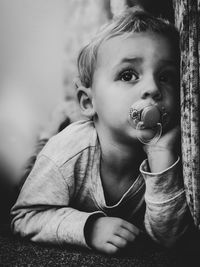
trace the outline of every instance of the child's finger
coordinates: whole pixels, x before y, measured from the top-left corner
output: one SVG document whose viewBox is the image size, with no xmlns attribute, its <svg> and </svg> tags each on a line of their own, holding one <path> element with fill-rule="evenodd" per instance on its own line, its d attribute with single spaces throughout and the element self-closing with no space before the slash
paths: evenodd
<svg viewBox="0 0 200 267">
<path fill-rule="evenodd" d="M 128 243 L 127 240 L 117 235 L 114 235 L 110 238 L 109 243 L 110 243 L 119 248 L 124 248 L 127 244 Z"/>
<path fill-rule="evenodd" d="M 138 235 L 124 228 L 119 229 L 121 230 L 115 235 L 117 235 L 121 237 L 127 241 L 128 242 L 133 242 L 136 238 L 137 236 Z"/>
<path fill-rule="evenodd" d="M 104 252 L 111 255 L 112 254 L 114 254 L 118 252 L 119 250 L 119 248 L 111 243 L 107 242 L 104 247 L 102 252 Z"/>
<path fill-rule="evenodd" d="M 122 227 L 126 229 L 135 235 L 139 235 L 140 231 L 136 226 L 126 221 L 124 221 L 122 225 Z"/>
</svg>

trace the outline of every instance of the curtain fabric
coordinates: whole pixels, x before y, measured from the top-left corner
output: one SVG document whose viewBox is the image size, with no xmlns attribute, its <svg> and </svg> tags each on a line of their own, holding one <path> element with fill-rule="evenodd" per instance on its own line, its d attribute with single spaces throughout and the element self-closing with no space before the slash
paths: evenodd
<svg viewBox="0 0 200 267">
<path fill-rule="evenodd" d="M 173 0 L 174 9 L 175 23 L 180 32 L 181 62 L 181 85 L 180 83 L 181 91 L 181 119 L 182 141 L 183 174 L 186 191 L 187 200 L 196 226 L 200 229 L 200 66 L 200 0 Z"/>
</svg>

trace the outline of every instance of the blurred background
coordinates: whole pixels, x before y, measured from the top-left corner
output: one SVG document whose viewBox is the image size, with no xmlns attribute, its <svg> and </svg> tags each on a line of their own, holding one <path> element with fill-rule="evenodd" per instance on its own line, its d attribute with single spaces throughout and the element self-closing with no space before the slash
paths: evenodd
<svg viewBox="0 0 200 267">
<path fill-rule="evenodd" d="M 173 21 L 173 15 L 171 1 L 159 2 L 160 1 L 102 0 L 0 0 L 0 120 L 0 205 L 1 218 L 7 218 L 9 212 L 9 208 L 12 204 L 15 198 L 15 188 L 19 184 L 21 175 L 25 162 L 30 156 L 34 149 L 34 145 L 39 132 L 43 131 L 51 118 L 52 110 L 65 100 L 70 103 L 68 106 L 73 108 L 71 104 L 75 98 L 73 84 L 73 80 L 76 75 L 76 61 L 79 50 L 83 47 L 102 24 L 111 19 L 113 15 L 116 15 L 128 6 L 132 6 L 139 2 L 142 5 L 149 11 L 156 14 L 161 14 Z"/>
<path fill-rule="evenodd" d="M 110 14 L 109 1 L 99 0 L 5 0 L 0 0 L 0 103 L 0 204 L 1 220 L 8 215 L 9 209 L 15 198 L 15 189 L 19 184 L 24 165 L 34 150 L 34 145 L 39 132 L 44 129 L 51 118 L 52 112 L 64 99 L 69 102 L 74 98 L 74 93 L 73 80 L 76 75 L 76 61 L 78 53 L 80 49 L 96 31 L 98 27 L 110 18 Z"/>
</svg>

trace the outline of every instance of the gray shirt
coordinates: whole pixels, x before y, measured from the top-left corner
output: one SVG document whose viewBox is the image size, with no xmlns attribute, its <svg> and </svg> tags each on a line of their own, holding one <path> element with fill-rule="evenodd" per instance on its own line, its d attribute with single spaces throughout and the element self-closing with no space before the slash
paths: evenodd
<svg viewBox="0 0 200 267">
<path fill-rule="evenodd" d="M 84 227 L 88 218 L 94 214 L 100 213 L 103 216 L 108 216 L 119 217 L 131 222 L 140 228 L 144 228 L 151 238 L 160 243 L 167 246 L 175 242 L 178 237 L 181 236 L 187 227 L 187 221 L 185 218 L 188 210 L 186 202 L 182 179 L 179 174 L 179 159 L 169 168 L 159 173 L 149 173 L 147 160 L 143 161 L 140 167 L 140 175 L 133 180 L 133 183 L 118 202 L 112 206 L 108 206 L 105 200 L 103 188 L 100 175 L 100 161 L 101 151 L 96 132 L 92 121 L 84 121 L 76 122 L 70 125 L 61 132 L 50 139 L 38 156 L 36 162 L 21 191 L 16 203 L 11 210 L 13 232 L 29 238 L 33 241 L 62 244 L 66 243 L 87 246 L 84 234 Z"/>
</svg>

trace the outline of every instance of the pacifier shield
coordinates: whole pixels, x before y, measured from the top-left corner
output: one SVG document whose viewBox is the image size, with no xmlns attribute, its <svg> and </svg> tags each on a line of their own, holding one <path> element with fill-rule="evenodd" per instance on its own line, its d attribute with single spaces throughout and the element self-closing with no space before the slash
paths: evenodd
<svg viewBox="0 0 200 267">
<path fill-rule="evenodd" d="M 153 128 L 160 122 L 161 118 L 160 110 L 159 110 L 157 106 L 150 105 L 152 106 L 148 106 L 143 109 L 141 113 L 141 118 L 139 119 L 143 122 L 144 128 Z"/>
<path fill-rule="evenodd" d="M 154 105 L 151 104 L 146 106 L 144 102 L 140 102 L 136 104 L 138 105 L 131 106 L 129 116 L 129 121 L 133 128 L 134 127 L 137 131 L 137 137 L 140 142 L 144 144 L 153 144 L 157 142 L 160 138 L 162 134 L 162 124 L 164 116 L 163 113 L 164 111 L 164 107 L 163 110 L 159 108 L 156 104 Z M 167 117 L 167 113 L 164 113 L 166 115 Z"/>
</svg>

